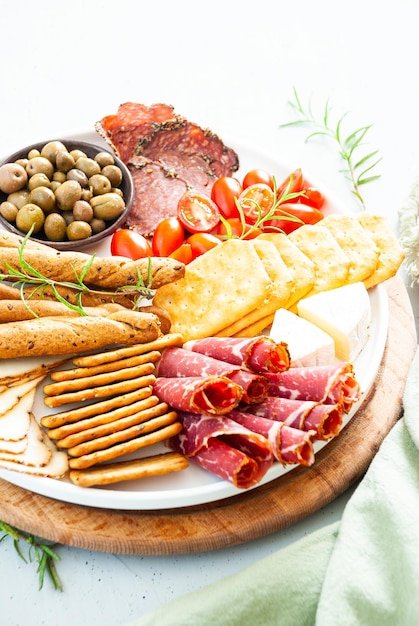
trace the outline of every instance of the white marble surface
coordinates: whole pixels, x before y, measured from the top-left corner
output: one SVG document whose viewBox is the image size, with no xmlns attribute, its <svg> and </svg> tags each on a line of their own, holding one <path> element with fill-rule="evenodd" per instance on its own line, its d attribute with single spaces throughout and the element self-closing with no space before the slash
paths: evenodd
<svg viewBox="0 0 419 626">
<path fill-rule="evenodd" d="M 315 110 L 321 111 L 328 97 L 337 112 L 349 111 L 350 130 L 371 122 L 367 150 L 378 149 L 383 159 L 379 167 L 380 180 L 364 188 L 368 209 L 384 212 L 397 232 L 397 212 L 419 167 L 418 150 L 419 126 L 419 82 L 417 78 L 419 4 L 414 0 L 357 0 L 344 4 L 329 0 L 289 2 L 263 0 L 197 3 L 190 1 L 148 3 L 132 0 L 59 3 L 47 0 L 2 3 L 0 49 L 0 150 L 3 155 L 33 141 L 54 138 L 60 134 L 92 129 L 95 121 L 116 111 L 118 104 L 128 100 L 146 103 L 163 102 L 173 104 L 178 112 L 224 136 L 236 137 L 274 153 L 309 172 L 351 206 L 355 203 L 338 170 L 340 166 L 333 144 L 320 141 L 305 143 L 306 130 L 280 129 L 279 125 L 294 118 L 287 104 L 295 85 L 304 102 L 311 98 Z M 58 546 L 62 561 L 57 565 L 65 587 L 62 594 L 53 590 L 48 580 L 40 592 L 34 566 L 20 560 L 9 539 L 0 543 L 0 623 L 6 626 L 83 626 L 94 622 L 106 626 L 119 626 L 171 599 L 236 571 L 321 526 L 339 518 L 349 495 L 345 494 L 335 502 L 291 528 L 247 544 L 210 553 L 167 557 L 118 556 Z M 408 289 L 418 317 L 418 288 Z"/>
</svg>

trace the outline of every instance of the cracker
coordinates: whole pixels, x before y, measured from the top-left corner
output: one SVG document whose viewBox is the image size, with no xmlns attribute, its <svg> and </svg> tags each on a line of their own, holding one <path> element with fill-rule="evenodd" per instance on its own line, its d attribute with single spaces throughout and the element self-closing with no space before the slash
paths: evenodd
<svg viewBox="0 0 419 626">
<path fill-rule="evenodd" d="M 347 280 L 350 261 L 337 242 L 330 231 L 326 228 L 317 224 L 313 225 L 305 224 L 288 235 L 289 239 L 311 260 L 314 266 L 314 283 L 311 291 L 307 293 L 305 297 L 315 293 L 343 286 Z"/>
<path fill-rule="evenodd" d="M 167 311 L 172 321 L 172 331 L 180 333 L 185 341 L 213 335 L 254 310 L 264 302 L 272 286 L 272 282 L 251 242 L 231 238 L 200 256 L 186 266 L 185 275 L 182 279 L 158 289 L 155 294 L 153 303 Z"/>
<path fill-rule="evenodd" d="M 101 466 L 95 466 L 87 470 L 70 470 L 69 477 L 72 482 L 81 487 L 88 487 L 96 485 L 105 485 L 128 480 L 132 480 L 161 475 L 183 470 L 190 466 L 186 457 L 176 452 L 169 452 L 160 454 L 131 461 L 119 462 Z"/>
<path fill-rule="evenodd" d="M 379 251 L 374 241 L 367 231 L 361 225 L 357 217 L 351 215 L 334 214 L 325 217 L 320 224 L 330 231 L 350 261 L 346 283 L 352 283 L 362 281 L 372 274 L 376 269 L 379 257 Z"/>
<path fill-rule="evenodd" d="M 360 223 L 374 241 L 379 250 L 379 256 L 377 266 L 373 273 L 363 281 L 367 289 L 371 288 L 377 284 L 386 280 L 394 276 L 397 272 L 403 261 L 405 256 L 386 218 L 384 217 L 363 212 L 358 217 Z"/>
<path fill-rule="evenodd" d="M 92 453 L 69 459 L 69 467 L 72 469 L 82 469 L 90 467 L 98 463 L 106 462 L 124 455 L 133 453 L 140 449 L 162 442 L 176 435 L 182 430 L 182 426 L 180 422 L 176 421 L 174 423 L 155 431 L 125 442 L 117 444 L 106 449 L 92 452 Z"/>
</svg>

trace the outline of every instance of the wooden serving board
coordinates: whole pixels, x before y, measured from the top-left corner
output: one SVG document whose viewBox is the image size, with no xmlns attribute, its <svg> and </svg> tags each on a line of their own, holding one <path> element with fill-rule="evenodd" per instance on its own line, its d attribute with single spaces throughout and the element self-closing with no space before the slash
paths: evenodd
<svg viewBox="0 0 419 626">
<path fill-rule="evenodd" d="M 213 503 L 180 509 L 149 511 L 119 511 L 92 508 L 65 503 L 32 493 L 0 479 L 0 519 L 20 529 L 43 537 L 49 540 L 85 549 L 124 554 L 161 555 L 201 552 L 239 544 L 280 530 L 308 516 L 335 499 L 364 474 L 384 438 L 401 415 L 401 402 L 407 376 L 417 345 L 416 331 L 410 301 L 401 279 L 395 278 L 387 282 L 390 315 L 387 344 L 374 386 L 360 409 L 339 436 L 317 453 L 314 466 L 310 468 L 298 468 L 268 484 L 234 497 Z"/>
</svg>

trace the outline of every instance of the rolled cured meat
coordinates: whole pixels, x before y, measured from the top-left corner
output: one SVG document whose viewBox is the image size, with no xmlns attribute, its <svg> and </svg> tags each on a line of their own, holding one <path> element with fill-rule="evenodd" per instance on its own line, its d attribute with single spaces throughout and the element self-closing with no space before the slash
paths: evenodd
<svg viewBox="0 0 419 626">
<path fill-rule="evenodd" d="M 272 465 L 273 461 L 273 456 L 269 442 L 264 436 L 253 432 L 232 420 L 227 416 L 215 417 L 179 412 L 179 418 L 182 424 L 182 431 L 177 435 L 169 440 L 168 444 L 171 448 L 180 452 L 201 467 L 230 482 L 239 488 L 245 489 L 257 485 Z"/>
<path fill-rule="evenodd" d="M 257 373 L 264 374 L 267 372 L 280 372 L 288 370 L 290 366 L 290 357 L 287 344 L 282 342 L 277 343 L 267 336 L 260 336 L 251 338 L 221 337 L 212 337 L 188 341 L 182 346 L 186 349 L 213 357 L 222 361 L 243 367 Z"/>
<path fill-rule="evenodd" d="M 198 414 L 215 415 L 222 415 L 231 411 L 239 402 L 243 394 L 242 388 L 227 377 L 219 376 L 195 377 L 157 378 L 153 386 L 154 393 L 161 401 L 165 402 L 177 411 L 185 411 Z"/>
<path fill-rule="evenodd" d="M 240 367 L 225 362 L 208 356 L 178 347 L 169 347 L 162 351 L 161 357 L 156 366 L 157 375 L 163 377 L 183 377 L 200 376 L 204 377 L 209 376 L 225 376 L 243 388 L 243 394 L 242 399 L 247 403 L 258 403 L 263 401 L 267 396 L 267 391 L 268 385 L 265 377 L 255 373 L 240 369 Z"/>
<path fill-rule="evenodd" d="M 354 403 L 358 401 L 361 395 L 360 386 L 354 375 L 353 364 L 346 362 L 329 365 L 292 368 L 286 371 L 278 373 L 267 373 L 266 377 L 268 381 L 268 395 L 298 400 L 311 400 L 317 403 L 332 404 L 340 404 L 345 413 L 349 412 Z"/>
<path fill-rule="evenodd" d="M 260 434 L 267 438 L 271 447 L 272 452 L 275 458 L 284 465 L 291 464 L 298 464 L 306 466 L 311 466 L 314 462 L 315 458 L 312 440 L 315 431 L 305 431 L 291 427 L 282 422 L 277 421 L 264 417 L 236 410 L 229 413 L 229 418 L 233 420 L 252 431 Z"/>
<path fill-rule="evenodd" d="M 269 396 L 263 402 L 256 405 L 249 405 L 241 409 L 244 411 L 256 415 L 278 421 L 283 422 L 289 426 L 305 431 L 315 431 L 315 439 L 324 440 L 328 440 L 337 436 L 341 429 L 343 416 L 343 410 L 341 404 L 322 404 L 309 400 L 298 400 Z"/>
</svg>

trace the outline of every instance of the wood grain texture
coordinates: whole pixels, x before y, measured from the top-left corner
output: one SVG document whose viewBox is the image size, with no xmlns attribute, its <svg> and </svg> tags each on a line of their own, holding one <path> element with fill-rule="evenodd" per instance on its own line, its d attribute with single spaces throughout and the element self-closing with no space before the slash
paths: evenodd
<svg viewBox="0 0 419 626">
<path fill-rule="evenodd" d="M 402 397 L 409 368 L 416 349 L 417 339 L 411 304 L 402 281 L 397 277 L 387 282 L 390 316 L 387 344 L 374 386 L 360 409 L 341 434 L 318 453 L 314 467 L 296 469 L 266 485 L 234 497 L 213 503 L 180 509 L 152 511 L 112 511 L 69 504 L 31 493 L 21 488 L 0 480 L 0 519 L 21 529 L 57 542 L 81 548 L 121 554 L 162 555 L 201 552 L 244 543 L 287 527 L 311 514 L 332 501 L 362 477 L 379 448 L 382 441 L 401 415 Z"/>
</svg>

